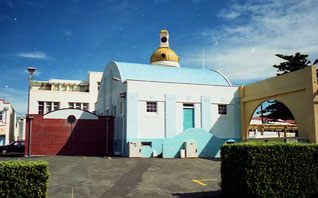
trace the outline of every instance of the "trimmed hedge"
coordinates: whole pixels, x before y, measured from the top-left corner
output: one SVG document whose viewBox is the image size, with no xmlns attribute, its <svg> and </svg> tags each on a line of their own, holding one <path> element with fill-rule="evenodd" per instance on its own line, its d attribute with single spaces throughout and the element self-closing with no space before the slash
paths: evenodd
<svg viewBox="0 0 318 198">
<path fill-rule="evenodd" d="M 267 197 L 318 197 L 318 144 L 284 143 L 257 143 L 253 142 L 251 143 L 238 143 L 221 146 L 221 157 L 222 161 L 221 166 L 221 183 L 222 195 L 226 197 Z"/>
<path fill-rule="evenodd" d="M 6 197 L 10 198 L 15 197 L 48 197 L 48 192 L 49 166 L 48 162 L 44 161 L 22 161 L 19 160 L 15 161 L 0 161 L 0 197 Z"/>
</svg>

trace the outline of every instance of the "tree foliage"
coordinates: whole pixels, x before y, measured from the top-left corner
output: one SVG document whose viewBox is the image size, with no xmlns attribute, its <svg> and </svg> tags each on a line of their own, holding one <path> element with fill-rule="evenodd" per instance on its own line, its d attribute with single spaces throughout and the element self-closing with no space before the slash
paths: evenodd
<svg viewBox="0 0 318 198">
<path fill-rule="evenodd" d="M 290 55 L 274 54 L 278 57 L 287 61 L 281 63 L 277 65 L 273 65 L 273 67 L 277 69 L 277 76 L 302 69 L 306 67 L 311 65 L 311 61 L 307 59 L 308 55 L 306 54 L 301 54 L 298 52 L 296 52 L 295 55 Z M 318 63 L 318 59 L 316 59 L 313 64 L 313 65 L 317 63 Z"/>
<path fill-rule="evenodd" d="M 272 103 L 265 108 L 264 108 L 262 112 L 260 111 L 256 113 L 262 113 L 264 118 L 265 117 L 271 119 L 272 119 L 275 121 L 279 119 L 286 120 L 294 120 L 294 117 L 288 108 L 282 103 L 276 100 L 271 100 L 273 101 L 268 101 L 268 103 Z"/>
<path fill-rule="evenodd" d="M 290 55 L 274 54 L 278 57 L 286 61 L 281 63 L 277 65 L 273 65 L 273 67 L 277 69 L 277 76 L 285 74 L 291 72 L 299 70 L 311 65 L 311 61 L 307 59 L 309 55 L 305 54 L 302 54 L 296 51 L 295 55 Z M 292 114 L 288 108 L 282 103 L 276 100 L 272 101 L 270 101 L 271 104 L 261 111 L 257 112 L 260 113 L 265 117 L 275 120 L 279 119 L 286 120 L 294 120 L 294 118 Z M 313 63 L 313 65 L 317 64 L 318 63 L 318 59 L 316 59 Z"/>
</svg>

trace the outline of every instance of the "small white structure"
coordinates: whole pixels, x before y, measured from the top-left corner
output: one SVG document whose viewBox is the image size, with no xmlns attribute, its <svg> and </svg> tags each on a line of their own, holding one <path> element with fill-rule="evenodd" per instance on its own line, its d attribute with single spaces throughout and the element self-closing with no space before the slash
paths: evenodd
<svg viewBox="0 0 318 198">
<path fill-rule="evenodd" d="M 95 112 L 95 103 L 97 99 L 98 91 L 102 75 L 102 72 L 89 72 L 88 77 L 88 81 L 68 80 L 64 80 L 54 79 L 47 81 L 31 81 L 30 100 L 29 99 L 30 114 L 45 114 L 54 110 L 66 108 L 88 110 L 86 111 Z"/>
<path fill-rule="evenodd" d="M 154 153 L 169 157 L 177 157 L 175 150 L 179 153 L 184 141 L 196 141 L 198 146 L 197 151 L 199 157 L 213 157 L 217 155 L 219 146 L 229 139 L 240 139 L 240 111 L 239 107 L 240 99 L 238 86 L 232 86 L 228 79 L 216 70 L 185 68 L 179 66 L 179 57 L 169 47 L 168 31 L 164 30 L 160 34 L 160 47 L 152 54 L 150 64 L 141 64 L 118 62 L 110 62 L 105 68 L 96 105 L 96 113 L 102 115 L 115 115 L 115 126 L 114 149 L 115 153 L 119 153 L 123 156 L 136 156 L 136 151 L 140 151 L 141 157 L 150 157 Z M 200 128 L 203 130 L 183 135 L 186 131 L 195 128 Z M 129 148 L 140 144 L 140 150 L 136 149 L 131 153 Z M 169 139 L 169 144 L 162 144 Z M 199 138 L 195 136 L 201 134 Z"/>
<path fill-rule="evenodd" d="M 10 103 L 6 102 L 2 99 L 0 99 L 0 145 L 5 145 L 10 143 L 13 141 L 17 140 L 18 133 L 17 135 L 16 131 L 16 115 L 15 111 Z"/>
</svg>

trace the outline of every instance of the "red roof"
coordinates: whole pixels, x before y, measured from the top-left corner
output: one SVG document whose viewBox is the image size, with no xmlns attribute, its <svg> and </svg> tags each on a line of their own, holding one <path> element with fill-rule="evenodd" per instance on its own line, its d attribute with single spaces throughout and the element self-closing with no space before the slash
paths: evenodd
<svg viewBox="0 0 318 198">
<path fill-rule="evenodd" d="M 279 119 L 279 120 L 274 121 L 276 122 L 287 123 L 292 124 L 296 124 L 296 121 L 294 120 L 283 120 Z M 263 119 L 260 117 L 253 117 L 252 120 L 257 120 L 261 121 Z M 266 121 L 273 121 L 273 119 L 271 119 L 264 117 L 263 120 Z"/>
</svg>

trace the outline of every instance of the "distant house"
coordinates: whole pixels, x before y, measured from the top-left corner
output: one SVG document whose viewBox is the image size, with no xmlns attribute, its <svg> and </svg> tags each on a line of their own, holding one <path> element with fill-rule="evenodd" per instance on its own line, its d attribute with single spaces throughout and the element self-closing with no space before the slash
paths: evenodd
<svg viewBox="0 0 318 198">
<path fill-rule="evenodd" d="M 87 81 L 73 80 L 68 80 L 52 79 L 48 81 L 31 81 L 31 86 L 29 104 L 30 110 L 29 114 L 45 114 L 58 109 L 70 108 L 71 109 L 79 109 L 88 111 L 93 112 L 95 111 L 95 103 L 97 99 L 98 92 L 100 81 L 102 76 L 102 72 L 89 72 Z"/>
<path fill-rule="evenodd" d="M 17 140 L 18 136 L 16 132 L 16 113 L 11 104 L 2 99 L 0 99 L 0 145 L 3 145 L 11 143 L 13 141 Z"/>
</svg>

